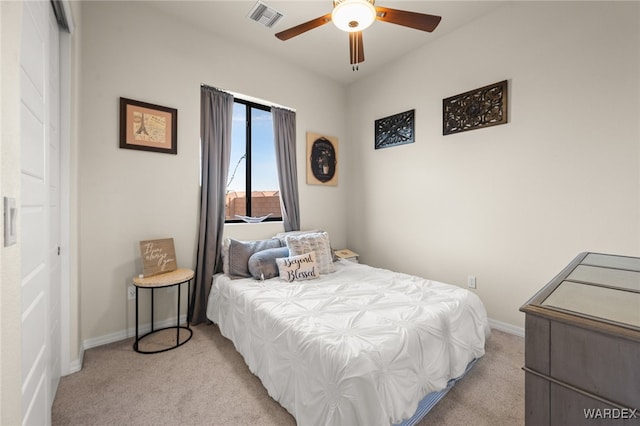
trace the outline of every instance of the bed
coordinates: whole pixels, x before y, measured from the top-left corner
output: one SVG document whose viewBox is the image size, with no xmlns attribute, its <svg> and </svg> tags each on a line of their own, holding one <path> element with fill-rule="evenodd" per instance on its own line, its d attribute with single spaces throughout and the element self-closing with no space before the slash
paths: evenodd
<svg viewBox="0 0 640 426">
<path fill-rule="evenodd" d="M 484 353 L 484 345 L 489 329 L 483 304 L 476 295 L 462 288 L 405 274 L 342 260 L 330 264 L 331 272 L 319 274 L 311 279 L 289 281 L 282 275 L 270 279 L 238 278 L 223 273 L 214 275 L 207 308 L 207 317 L 219 326 L 221 333 L 232 341 L 253 374 L 259 377 L 270 396 L 292 414 L 300 425 L 372 425 L 414 424 Z"/>
</svg>

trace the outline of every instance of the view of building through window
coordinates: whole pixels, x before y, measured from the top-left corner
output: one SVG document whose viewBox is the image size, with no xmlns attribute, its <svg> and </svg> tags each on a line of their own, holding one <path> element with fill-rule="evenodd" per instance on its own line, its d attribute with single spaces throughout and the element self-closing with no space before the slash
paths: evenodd
<svg viewBox="0 0 640 426">
<path fill-rule="evenodd" d="M 227 184 L 226 207 L 226 221 L 232 221 L 239 220 L 238 216 L 260 217 L 270 215 L 268 219 L 281 219 L 280 198 L 274 141 L 272 115 L 269 107 L 237 99 L 234 104 L 232 134 L 232 147 Z M 251 194 L 248 200 L 246 194 Z"/>
</svg>

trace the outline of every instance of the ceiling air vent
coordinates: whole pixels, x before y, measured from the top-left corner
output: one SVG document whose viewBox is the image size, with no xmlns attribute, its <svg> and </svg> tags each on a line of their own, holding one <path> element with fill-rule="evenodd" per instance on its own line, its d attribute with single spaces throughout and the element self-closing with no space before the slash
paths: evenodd
<svg viewBox="0 0 640 426">
<path fill-rule="evenodd" d="M 255 21 L 260 23 L 269 28 L 273 27 L 284 15 L 271 7 L 258 0 L 249 13 L 248 18 Z"/>
</svg>

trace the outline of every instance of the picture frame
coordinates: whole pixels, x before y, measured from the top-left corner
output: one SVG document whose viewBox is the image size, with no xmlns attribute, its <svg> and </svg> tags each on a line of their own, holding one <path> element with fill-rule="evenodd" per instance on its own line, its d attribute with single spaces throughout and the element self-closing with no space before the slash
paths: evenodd
<svg viewBox="0 0 640 426">
<path fill-rule="evenodd" d="M 374 148 L 378 149 L 413 143 L 415 142 L 415 110 L 413 109 L 401 113 L 375 120 L 374 125 L 375 135 Z"/>
<path fill-rule="evenodd" d="M 155 152 L 172 154 L 177 155 L 177 109 L 176 109 L 120 97 L 120 148 Z"/>
<path fill-rule="evenodd" d="M 321 185 L 336 186 L 338 181 L 338 139 L 334 137 L 311 132 L 307 132 L 307 184 L 316 185 Z"/>
<path fill-rule="evenodd" d="M 443 100 L 443 135 L 447 135 L 482 128 L 508 123 L 508 81 L 505 80 L 500 82 L 492 84 L 447 98 Z"/>
</svg>

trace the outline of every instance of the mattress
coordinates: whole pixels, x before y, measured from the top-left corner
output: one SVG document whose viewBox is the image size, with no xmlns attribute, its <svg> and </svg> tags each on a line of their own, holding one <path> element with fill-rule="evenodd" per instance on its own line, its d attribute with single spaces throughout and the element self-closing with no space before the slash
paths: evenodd
<svg viewBox="0 0 640 426">
<path fill-rule="evenodd" d="M 412 417 L 422 399 L 428 394 L 446 389 L 449 380 L 462 376 L 468 364 L 484 354 L 484 343 L 489 330 L 485 308 L 477 295 L 458 287 L 409 275 L 346 261 L 337 261 L 335 272 L 313 280 L 288 282 L 277 277 L 269 280 L 240 279 L 232 280 L 222 273 L 214 276 L 207 309 L 207 317 L 219 326 L 221 333 L 232 341 L 252 372 L 259 377 L 270 395 L 294 416 L 299 425 L 391 425 Z"/>
</svg>

